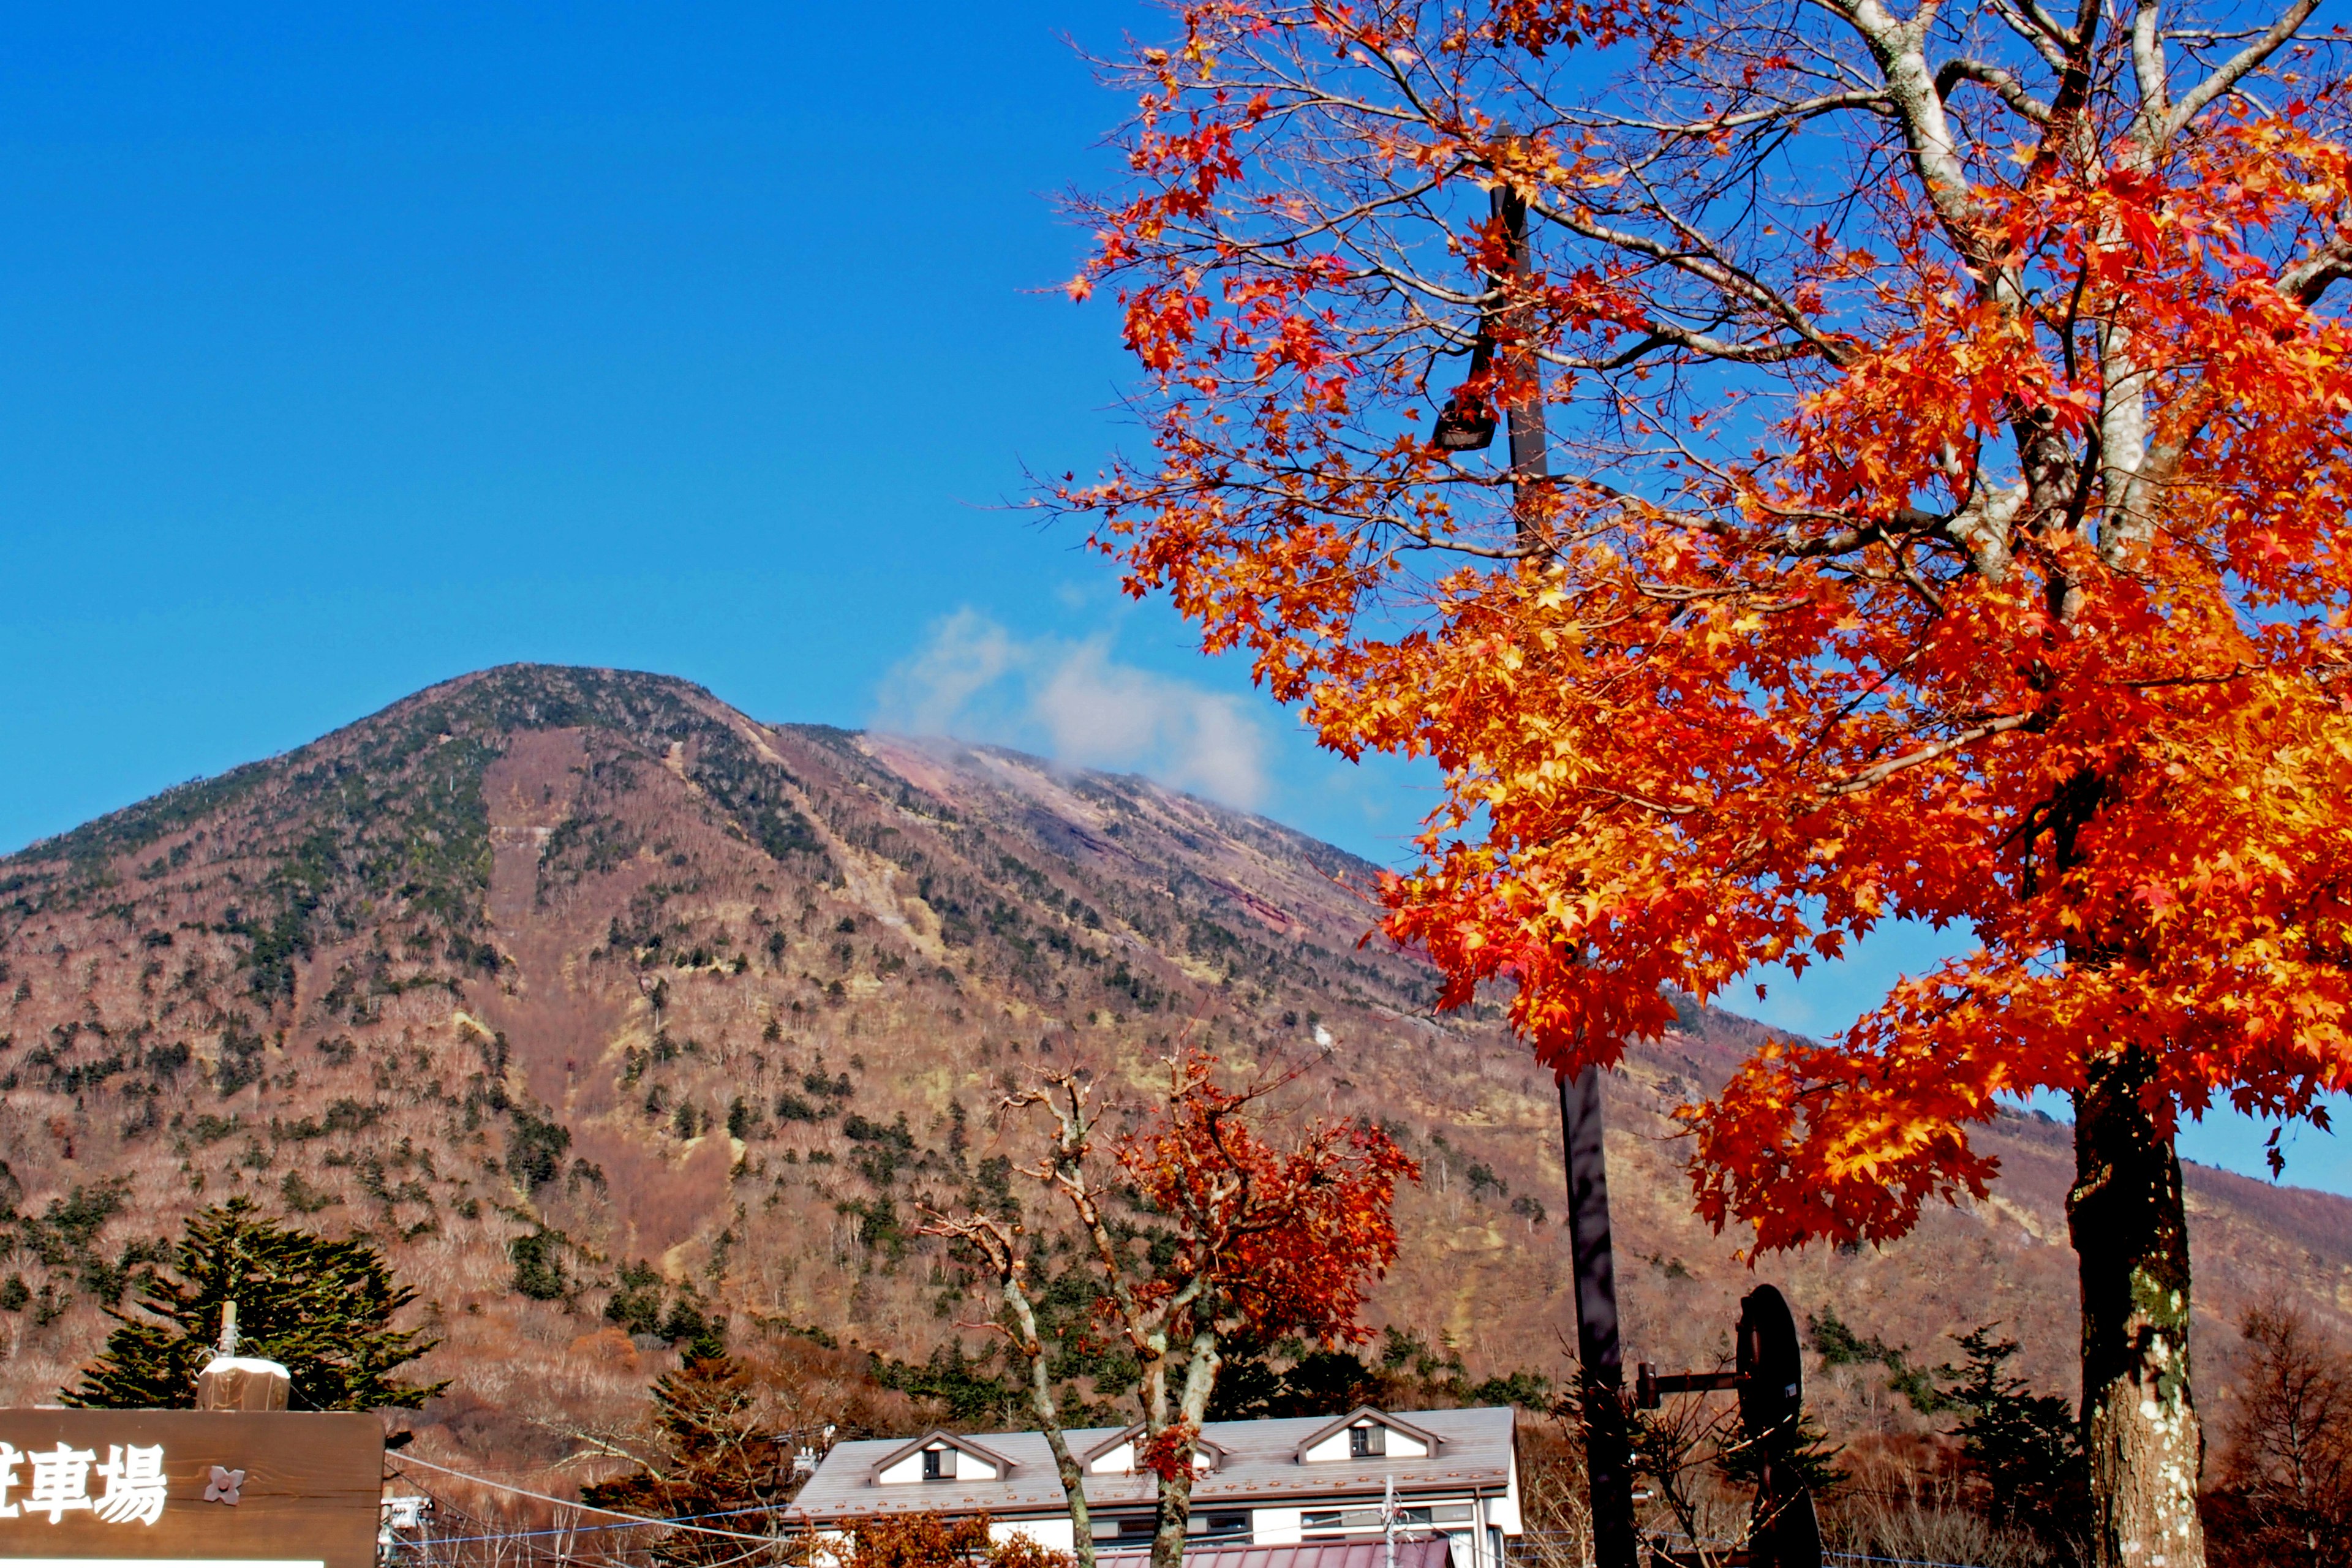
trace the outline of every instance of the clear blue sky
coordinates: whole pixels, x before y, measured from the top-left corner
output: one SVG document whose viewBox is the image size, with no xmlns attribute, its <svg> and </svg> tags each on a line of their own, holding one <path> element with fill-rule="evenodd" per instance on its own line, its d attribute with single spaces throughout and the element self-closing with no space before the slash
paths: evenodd
<svg viewBox="0 0 2352 1568">
<path fill-rule="evenodd" d="M 1124 438 L 1114 311 L 1053 295 L 1082 247 L 1050 198 L 1109 172 L 1100 139 L 1123 113 L 1072 46 L 1107 50 L 1158 16 L 1126 3 L 1009 0 L 877 7 L 676 5 L 13 6 L 0 52 L 0 850 L 24 844 L 187 778 L 294 746 L 441 678 L 515 658 L 627 666 L 688 676 L 761 718 L 945 729 L 1160 776 L 1263 810 L 1380 860 L 1393 860 L 1429 796 L 1427 776 L 1392 765 L 1356 771 L 1313 752 L 1234 668 L 1205 662 L 1163 610 L 1128 605 L 1075 533 L 1004 510 L 1030 469 L 1087 468 Z M 1901 937 L 1774 997 L 1761 1011 L 1810 1032 L 1841 1023 L 1916 945 Z M 2352 1189 L 2334 1140 L 2305 1138 L 2296 1178 Z M 2245 1168 L 2244 1139 L 2205 1154 Z"/>
</svg>

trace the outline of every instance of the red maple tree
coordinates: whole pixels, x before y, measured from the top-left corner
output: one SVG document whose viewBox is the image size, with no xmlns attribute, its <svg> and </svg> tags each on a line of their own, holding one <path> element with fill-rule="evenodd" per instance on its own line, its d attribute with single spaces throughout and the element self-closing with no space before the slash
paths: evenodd
<svg viewBox="0 0 2352 1568">
<path fill-rule="evenodd" d="M 1761 0 L 1206 0 L 1176 7 L 1177 38 L 1118 68 L 1138 96 L 1128 187 L 1080 205 L 1098 240 L 1074 293 L 1114 288 L 1139 361 L 1150 455 L 1055 489 L 1143 594 L 1163 593 L 1339 750 L 1432 756 L 1447 780 L 1413 868 L 1387 885 L 1388 931 L 1437 961 L 1448 1005 L 1509 981 L 1512 1022 L 1548 1066 L 1571 1072 L 1669 1026 L 1675 991 L 1713 997 L 1760 963 L 1801 968 L 1894 917 L 1972 928 L 1975 952 L 1906 982 L 1839 1040 L 1769 1046 L 1687 1116 L 1699 1210 L 1770 1247 L 1900 1236 L 1928 1202 L 1984 1192 L 1995 1167 L 1969 1141 L 2009 1096 L 2051 1089 L 2075 1100 L 2084 1389 L 2099 1563 L 2200 1563 L 2199 1430 L 2189 1383 L 2189 1270 L 2174 1128 L 2220 1100 L 2285 1121 L 2352 1083 L 2352 721 L 2346 709 L 2351 339 L 2326 297 L 2352 267 L 2352 172 L 2334 37 L 2305 38 L 2316 0 L 2263 6 Z"/>
<path fill-rule="evenodd" d="M 1134 1463 L 1157 1478 L 1152 1568 L 1180 1568 L 1189 1521 L 1196 1445 L 1227 1349 L 1240 1336 L 1261 1345 L 1290 1337 L 1327 1345 L 1361 1342 L 1370 1335 L 1358 1319 L 1369 1290 L 1397 1254 L 1392 1206 L 1399 1181 L 1418 1181 L 1419 1169 L 1380 1128 L 1347 1121 L 1312 1121 L 1284 1145 L 1265 1136 L 1266 1100 L 1297 1075 L 1276 1075 L 1232 1090 L 1217 1082 L 1215 1057 L 1190 1047 L 1166 1060 L 1166 1086 L 1150 1113 L 1127 1131 L 1106 1137 L 1101 1122 L 1116 1107 L 1082 1068 L 1055 1072 L 1004 1103 L 1003 1111 L 1042 1113 L 1049 1129 L 1045 1152 L 1026 1172 L 1068 1215 L 1090 1258 L 1099 1331 L 1136 1361 L 1141 1420 Z M 1030 1406 L 1045 1434 L 1067 1497 L 1079 1568 L 1093 1568 L 1092 1531 L 1081 1464 L 1066 1445 L 1047 1336 L 1039 1324 L 1040 1246 L 1052 1233 L 1013 1213 L 932 1214 L 928 1229 L 965 1241 L 988 1267 L 1002 1306 L 995 1326 L 1027 1367 Z"/>
</svg>

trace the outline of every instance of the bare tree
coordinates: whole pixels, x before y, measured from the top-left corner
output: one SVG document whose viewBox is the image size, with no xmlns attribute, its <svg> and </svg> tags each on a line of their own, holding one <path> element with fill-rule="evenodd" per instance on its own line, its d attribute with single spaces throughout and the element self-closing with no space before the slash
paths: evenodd
<svg viewBox="0 0 2352 1568">
<path fill-rule="evenodd" d="M 2253 1561 L 2336 1568 L 2352 1562 L 2352 1356 L 2324 1340 L 2301 1310 L 2274 1302 L 2250 1309 L 2240 1325 L 2243 1340 L 2239 1400 L 2228 1422 L 2223 1489 L 2230 1512 L 2242 1515 L 2247 1539 L 2231 1544 L 2254 1552 Z"/>
</svg>

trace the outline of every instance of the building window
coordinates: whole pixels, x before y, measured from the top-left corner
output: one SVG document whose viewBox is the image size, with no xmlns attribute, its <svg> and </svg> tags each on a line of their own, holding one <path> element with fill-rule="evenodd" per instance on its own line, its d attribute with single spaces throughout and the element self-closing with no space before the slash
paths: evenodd
<svg viewBox="0 0 2352 1568">
<path fill-rule="evenodd" d="M 923 1451 L 923 1479 L 927 1480 L 951 1479 L 955 1478 L 954 1450 L 943 1447 L 929 1447 Z"/>
<path fill-rule="evenodd" d="M 1245 1535 L 1251 1531 L 1251 1516 L 1246 1512 L 1213 1513 L 1207 1515 L 1200 1532 L 1209 1536 L 1223 1538 Z"/>
<path fill-rule="evenodd" d="M 1366 1531 L 1384 1529 L 1381 1509 L 1375 1507 L 1360 1507 L 1342 1510 L 1306 1511 L 1302 1517 L 1302 1529 Z M 1440 1519 L 1457 1514 L 1465 1520 L 1469 1515 L 1467 1505 L 1457 1507 L 1399 1507 L 1395 1511 L 1395 1521 L 1400 1529 L 1425 1528 Z"/>
<path fill-rule="evenodd" d="M 1349 1430 L 1349 1451 L 1351 1459 L 1385 1457 L 1386 1428 L 1374 1423 L 1353 1426 Z"/>
</svg>

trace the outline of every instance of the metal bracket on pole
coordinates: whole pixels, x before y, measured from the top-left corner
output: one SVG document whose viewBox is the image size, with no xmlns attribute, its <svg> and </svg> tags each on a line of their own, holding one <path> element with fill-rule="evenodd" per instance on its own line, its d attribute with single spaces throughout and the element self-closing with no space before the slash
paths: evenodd
<svg viewBox="0 0 2352 1568">
<path fill-rule="evenodd" d="M 1735 1371 L 1661 1374 L 1646 1362 L 1637 1368 L 1635 1408 L 1657 1410 L 1663 1395 L 1732 1390 L 1738 1394 L 1743 1444 L 1761 1457 L 1759 1490 L 1752 1514 L 1747 1560 L 1752 1568 L 1822 1568 L 1823 1553 L 1813 1501 L 1802 1473 L 1788 1462 L 1801 1435 L 1802 1409 L 1802 1360 L 1791 1313 L 1780 1290 L 1763 1284 L 1742 1300 Z"/>
</svg>

